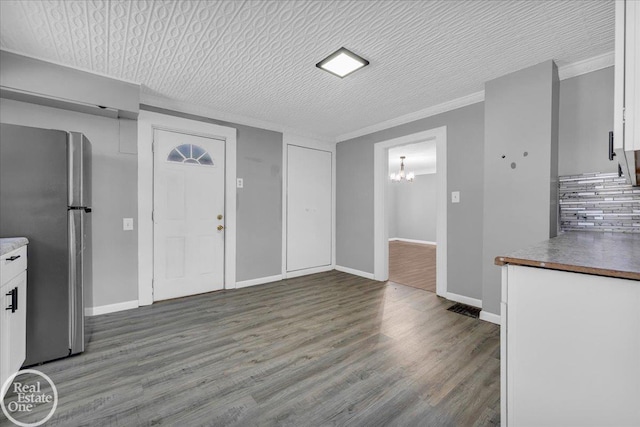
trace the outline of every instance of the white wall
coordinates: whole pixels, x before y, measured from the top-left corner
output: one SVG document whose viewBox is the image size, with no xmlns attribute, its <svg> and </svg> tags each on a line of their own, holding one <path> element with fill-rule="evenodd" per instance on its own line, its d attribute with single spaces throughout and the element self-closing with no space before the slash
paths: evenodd
<svg viewBox="0 0 640 427">
<path fill-rule="evenodd" d="M 389 225 L 389 238 L 397 238 L 436 242 L 436 174 L 416 175 L 414 182 L 410 183 L 394 183 L 389 181 L 388 217 Z"/>
</svg>

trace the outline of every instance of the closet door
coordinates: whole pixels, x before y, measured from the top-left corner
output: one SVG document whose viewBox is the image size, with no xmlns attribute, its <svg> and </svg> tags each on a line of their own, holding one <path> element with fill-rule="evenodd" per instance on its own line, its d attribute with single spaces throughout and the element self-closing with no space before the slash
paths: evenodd
<svg viewBox="0 0 640 427">
<path fill-rule="evenodd" d="M 331 265 L 332 205 L 332 156 L 330 152 L 296 146 L 288 144 L 287 150 L 287 271 L 289 272 Z"/>
</svg>

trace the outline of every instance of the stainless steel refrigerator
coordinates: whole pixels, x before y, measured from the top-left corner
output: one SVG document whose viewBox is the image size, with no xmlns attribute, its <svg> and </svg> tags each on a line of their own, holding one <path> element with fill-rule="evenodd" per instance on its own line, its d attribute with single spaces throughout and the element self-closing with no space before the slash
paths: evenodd
<svg viewBox="0 0 640 427">
<path fill-rule="evenodd" d="M 85 328 L 83 290 L 91 285 L 91 144 L 82 133 L 0 124 L 0 237 L 22 236 L 29 238 L 27 280 L 27 351 L 24 367 L 64 357 L 84 351 L 86 335 Z"/>
</svg>

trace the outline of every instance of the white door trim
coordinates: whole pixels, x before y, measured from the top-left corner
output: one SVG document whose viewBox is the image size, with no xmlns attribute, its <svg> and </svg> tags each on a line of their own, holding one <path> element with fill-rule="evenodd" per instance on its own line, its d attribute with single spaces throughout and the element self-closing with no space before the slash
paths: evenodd
<svg viewBox="0 0 640 427">
<path fill-rule="evenodd" d="M 446 298 L 447 286 L 447 186 L 446 178 L 447 174 L 446 141 L 447 137 L 446 126 L 441 127 L 380 142 L 374 145 L 374 280 L 384 281 L 388 280 L 388 244 L 389 238 L 386 203 L 388 190 L 387 181 L 389 176 L 388 165 L 388 148 L 430 140 L 436 140 L 436 161 L 437 175 L 436 179 L 437 193 L 437 217 L 436 232 L 437 244 L 436 255 L 437 259 L 436 288 L 436 293 Z"/>
<path fill-rule="evenodd" d="M 236 288 L 236 129 L 203 122 L 147 111 L 141 110 L 138 119 L 138 291 L 139 306 L 153 304 L 153 224 L 152 220 L 153 202 L 153 157 L 152 146 L 154 129 L 160 129 L 208 137 L 225 140 L 225 260 L 224 286 L 226 290 Z"/>
<path fill-rule="evenodd" d="M 334 269 L 336 264 L 336 143 L 318 140 L 288 132 L 283 133 L 282 168 L 282 270 L 282 275 L 283 279 L 301 276 Z M 331 266 L 296 271 L 287 273 L 287 198 L 288 194 L 287 190 L 288 152 L 288 145 L 292 145 L 307 148 L 330 152 L 332 160 L 332 202 L 331 213 L 332 217 Z"/>
</svg>

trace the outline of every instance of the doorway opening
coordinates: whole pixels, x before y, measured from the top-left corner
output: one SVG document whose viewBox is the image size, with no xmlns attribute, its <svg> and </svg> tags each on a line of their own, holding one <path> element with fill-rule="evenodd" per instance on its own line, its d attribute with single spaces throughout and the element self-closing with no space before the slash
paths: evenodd
<svg viewBox="0 0 640 427">
<path fill-rule="evenodd" d="M 435 201 L 436 205 L 435 232 L 435 241 L 436 245 L 435 256 L 436 260 L 435 265 L 435 290 L 437 294 L 444 297 L 447 292 L 447 197 L 446 174 L 446 126 L 377 143 L 374 147 L 374 279 L 381 281 L 389 281 L 389 238 L 394 236 L 389 235 L 389 218 L 391 214 L 389 205 L 390 193 L 390 173 L 397 173 L 397 170 L 390 170 L 389 159 L 389 153 L 391 149 L 419 143 L 429 143 L 435 146 Z M 405 185 L 412 185 L 416 182 L 404 184 Z M 400 163 L 399 157 L 396 162 Z"/>
<path fill-rule="evenodd" d="M 218 154 L 218 164 L 223 161 L 224 167 L 224 224 L 215 223 L 215 228 L 222 224 L 224 228 L 224 289 L 235 289 L 236 283 L 236 129 L 212 124 L 205 121 L 188 119 L 172 115 L 141 110 L 138 120 L 138 306 L 149 305 L 154 302 L 154 230 L 154 138 L 156 131 L 165 131 L 213 140 L 225 141 L 223 158 Z M 202 169 L 209 167 L 209 158 L 196 151 L 197 157 L 193 156 L 193 148 L 189 145 L 189 151 L 183 151 L 184 147 L 177 146 L 179 153 L 168 152 L 165 161 L 170 158 L 186 160 L 187 166 Z M 175 275 L 179 270 L 175 264 L 170 267 Z M 204 246 L 212 242 L 206 238 L 201 241 Z M 193 141 L 183 144 L 194 145 L 201 145 Z M 200 164 L 194 164 L 191 159 L 198 160 Z M 218 212 L 214 212 L 217 221 Z M 209 152 L 212 162 L 214 157 Z"/>
<path fill-rule="evenodd" d="M 437 189 L 436 140 L 430 140 L 411 144 L 388 148 L 389 179 L 387 185 L 387 218 L 389 233 L 389 281 L 436 293 L 436 253 Z"/>
</svg>

